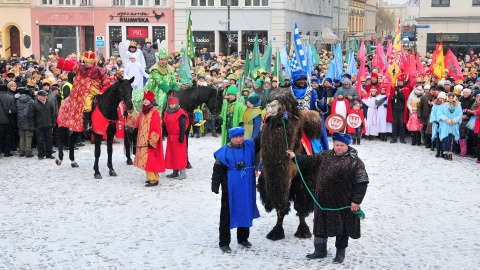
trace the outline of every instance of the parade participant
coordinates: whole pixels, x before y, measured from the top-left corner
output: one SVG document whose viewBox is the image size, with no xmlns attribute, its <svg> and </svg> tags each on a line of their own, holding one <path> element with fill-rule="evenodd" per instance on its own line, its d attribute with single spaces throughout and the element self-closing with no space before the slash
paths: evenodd
<svg viewBox="0 0 480 270">
<path fill-rule="evenodd" d="M 200 138 L 200 130 L 203 125 L 202 120 L 203 122 L 203 112 L 200 108 L 200 106 L 193 111 L 194 124 L 192 127 L 193 131 L 191 135 L 191 137 L 193 137 Z"/>
<path fill-rule="evenodd" d="M 360 99 L 359 95 L 357 91 L 352 85 L 351 81 L 347 78 L 344 78 L 342 82 L 342 87 L 340 88 L 338 88 L 338 90 L 342 89 L 344 92 L 344 97 L 348 100 L 350 104 L 350 108 L 352 107 L 353 101 L 359 100 Z M 335 97 L 338 95 L 337 93 L 333 96 Z"/>
<path fill-rule="evenodd" d="M 367 111 L 366 122 L 366 135 L 368 140 L 373 140 L 373 136 L 378 136 L 378 119 L 377 100 L 376 96 L 377 92 L 376 88 L 372 86 L 369 90 L 370 96 L 367 98 L 362 99 L 363 104 L 368 107 Z"/>
<path fill-rule="evenodd" d="M 159 60 L 149 69 L 150 75 L 145 85 L 145 89 L 148 89 L 154 93 L 156 102 L 158 103 L 157 110 L 162 114 L 165 107 L 166 109 L 167 95 L 168 91 L 173 90 L 177 90 L 179 89 L 176 81 L 173 68 L 168 63 L 168 55 L 165 48 L 161 48 L 158 56 Z M 143 98 L 143 91 L 136 90 L 132 94 L 132 101 L 135 107 Z M 136 110 L 139 108 L 135 108 Z"/>
<path fill-rule="evenodd" d="M 254 94 L 248 98 L 247 104 L 247 108 L 242 116 L 245 130 L 244 139 L 256 138 L 260 131 L 261 126 L 262 122 L 262 111 L 259 105 L 260 99 L 258 95 Z"/>
<path fill-rule="evenodd" d="M 345 256 L 345 250 L 348 246 L 349 237 L 356 239 L 360 238 L 360 219 L 354 212 L 360 210 L 360 206 L 366 193 L 369 180 L 363 161 L 359 158 L 357 150 L 349 146 L 351 142 L 351 135 L 335 132 L 332 137 L 334 145 L 333 150 L 323 151 L 321 153 L 313 155 L 296 155 L 291 151 L 287 151 L 287 154 L 291 160 L 295 157 L 301 170 L 306 172 L 310 171 L 316 174 L 315 198 L 322 207 L 335 208 L 340 208 L 346 206 L 351 206 L 350 209 L 346 209 L 337 211 L 323 211 L 319 207 L 315 207 L 314 214 L 314 226 L 313 230 L 315 251 L 306 257 L 310 259 L 325 258 L 327 255 L 327 243 L 328 237 L 336 237 L 336 255 L 333 261 L 335 263 L 343 263 Z"/>
<path fill-rule="evenodd" d="M 130 63 L 127 64 L 125 69 L 124 72 L 126 79 L 129 79 L 133 77 L 135 78 L 133 83 L 132 84 L 132 88 L 135 89 L 143 89 L 144 76 L 147 80 L 149 76 L 145 71 L 141 64 L 136 61 L 136 57 L 133 53 L 129 59 Z"/>
<path fill-rule="evenodd" d="M 89 51 L 84 53 L 83 60 L 86 64 L 75 64 L 72 62 L 63 58 L 58 58 L 58 62 L 57 67 L 63 70 L 75 72 L 75 83 L 71 89 L 71 93 L 68 99 L 64 100 L 59 110 L 57 119 L 58 127 L 64 127 L 69 129 L 74 132 L 73 139 L 76 140 L 79 133 L 84 131 L 84 129 L 89 129 L 90 123 L 90 119 L 92 108 L 92 102 L 95 95 L 99 93 L 104 84 L 108 83 L 108 78 L 105 71 L 95 65 L 95 58 L 96 56 L 94 52 Z"/>
<path fill-rule="evenodd" d="M 405 138 L 405 125 L 407 121 L 405 121 L 405 106 L 406 98 L 408 98 L 408 95 L 405 95 L 404 91 L 401 91 L 404 89 L 405 77 L 406 76 L 402 75 L 397 79 L 397 85 L 394 92 L 392 97 L 389 99 L 388 110 L 391 110 L 392 114 L 392 139 L 390 143 L 397 143 L 397 137 L 400 137 L 400 142 L 406 145 Z"/>
<path fill-rule="evenodd" d="M 13 122 L 13 117 L 16 113 L 16 109 L 15 98 L 7 93 L 7 85 L 0 85 L 0 153 L 3 152 L 5 157 L 9 157 L 12 156 L 11 152 L 13 143 L 12 130 L 14 130 L 15 122 Z"/>
<path fill-rule="evenodd" d="M 16 102 L 17 112 L 17 124 L 19 139 L 19 152 L 21 157 L 25 156 L 28 158 L 33 157 L 32 150 L 32 142 L 34 127 L 30 125 L 29 116 L 29 112 L 34 101 L 31 97 L 28 89 L 20 90 L 20 96 Z"/>
<path fill-rule="evenodd" d="M 463 89 L 462 94 L 459 100 L 462 110 L 462 121 L 460 127 L 460 137 L 459 141 L 460 149 L 460 156 L 465 157 L 467 154 L 467 148 L 468 143 L 467 139 L 472 137 L 472 131 L 467 128 L 467 124 L 471 118 L 471 114 L 469 112 L 470 108 L 471 108 L 475 101 L 472 97 L 470 89 L 466 88 L 467 89 Z"/>
<path fill-rule="evenodd" d="M 457 143 L 459 139 L 459 128 L 462 118 L 462 110 L 460 104 L 456 101 L 454 92 L 447 95 L 447 101 L 442 104 L 438 109 L 437 115 L 437 119 L 439 123 L 439 137 L 442 142 L 442 146 L 443 150 L 444 158 L 448 160 L 452 160 L 453 150 L 453 141 L 454 139 Z"/>
<path fill-rule="evenodd" d="M 387 141 L 387 138 L 388 134 L 386 133 L 391 133 L 392 131 L 392 124 L 388 122 L 387 121 L 387 114 L 388 98 L 386 95 L 386 88 L 380 85 L 380 93 L 376 96 L 377 114 L 377 121 L 379 136 L 381 141 Z"/>
<path fill-rule="evenodd" d="M 353 128 L 349 125 L 347 125 L 347 133 L 351 135 L 353 141 L 352 142 L 353 145 L 359 145 L 361 144 L 361 140 L 362 134 L 366 134 L 366 124 L 364 115 L 359 102 L 355 101 L 352 108 L 348 110 L 348 115 L 355 114 L 359 116 L 362 122 L 362 123 L 359 127 L 355 128 Z"/>
<path fill-rule="evenodd" d="M 148 187 L 157 186 L 159 181 L 159 173 L 165 171 L 165 162 L 163 152 L 162 133 L 161 120 L 158 111 L 154 109 L 154 93 L 148 90 L 144 93 L 144 104 L 137 121 L 137 136 L 136 151 L 134 163 L 136 167 L 146 171 L 147 183 L 145 186 Z"/>
<path fill-rule="evenodd" d="M 325 126 L 324 115 L 328 110 L 325 98 L 317 96 L 317 92 L 310 87 L 307 82 L 307 74 L 305 70 L 300 69 L 292 72 L 291 83 L 291 89 L 293 94 L 297 100 L 299 104 L 300 109 L 305 110 L 314 110 L 319 112 L 321 116 L 322 120 L 322 136 L 320 140 L 320 144 L 321 150 L 329 150 L 328 139 L 327 134 Z"/>
<path fill-rule="evenodd" d="M 242 97 L 241 95 L 240 100 L 246 107 L 248 100 L 249 95 L 250 97 L 250 90 L 248 88 L 244 88 L 242 91 Z"/>
<path fill-rule="evenodd" d="M 480 162 L 480 92 L 473 96 L 475 96 L 475 101 L 471 108 L 469 112 L 471 115 L 476 116 L 476 120 L 474 124 L 474 128 L 473 133 L 474 133 L 476 137 L 477 147 L 476 153 L 477 159 L 476 163 L 479 164 Z"/>
<path fill-rule="evenodd" d="M 424 142 L 426 148 L 432 148 L 431 129 L 431 125 L 429 122 L 430 115 L 432 106 L 433 106 L 433 101 L 435 97 L 430 91 L 430 85 L 424 85 L 424 95 L 420 99 L 419 105 L 417 110 L 418 116 L 422 125 L 422 132 L 424 136 Z M 438 92 L 434 91 L 436 95 L 438 95 Z"/>
<path fill-rule="evenodd" d="M 226 93 L 224 102 L 223 103 L 221 112 L 219 117 L 222 124 L 222 139 L 221 144 L 222 146 L 230 142 L 230 138 L 228 134 L 228 130 L 234 127 L 240 126 L 243 120 L 242 117 L 246 108 L 240 101 L 237 101 L 237 97 L 238 91 L 235 86 L 229 86 Z"/>
<path fill-rule="evenodd" d="M 185 170 L 187 165 L 187 145 L 186 132 L 189 126 L 188 119 L 188 114 L 180 107 L 178 98 L 174 97 L 168 97 L 168 105 L 163 117 L 163 136 L 167 136 L 167 143 L 165 157 L 165 168 L 174 170 L 171 174 L 167 175 L 168 178 L 174 178 L 182 180 L 186 178 L 186 174 Z"/>
<path fill-rule="evenodd" d="M 53 152 L 52 148 L 53 138 L 53 130 L 55 123 L 55 114 L 54 110 L 53 103 L 48 102 L 47 98 L 48 94 L 45 90 L 40 90 L 37 95 L 37 99 L 32 105 L 29 111 L 29 120 L 30 126 L 34 127 L 37 143 L 38 159 L 41 160 L 45 158 L 52 159 L 56 158 L 52 156 Z"/>
<path fill-rule="evenodd" d="M 437 151 L 435 157 L 444 157 L 441 140 L 439 138 L 439 134 L 440 130 L 439 128 L 438 113 L 437 113 L 439 108 L 442 104 L 447 98 L 445 92 L 440 92 L 437 97 L 434 101 L 431 111 L 430 116 L 430 120 L 429 120 L 432 125 L 432 143 L 435 142 L 436 147 Z"/>
<path fill-rule="evenodd" d="M 341 89 L 337 91 L 337 97 L 333 100 L 331 108 L 330 114 L 338 114 L 342 116 L 346 119 L 348 112 L 350 109 L 350 104 L 348 100 L 344 97 L 344 93 L 343 89 Z M 329 133 L 332 135 L 334 131 L 330 130 Z"/>
<path fill-rule="evenodd" d="M 332 79 L 330 78 L 325 78 L 323 82 L 322 86 L 324 89 L 325 94 L 326 92 L 327 105 L 329 110 L 328 111 L 325 116 L 326 118 L 329 115 L 331 110 L 330 110 L 333 100 L 334 100 L 337 89 L 334 87 L 333 88 Z"/>
<path fill-rule="evenodd" d="M 145 60 L 146 67 L 145 68 L 147 72 L 156 62 L 155 50 L 154 49 L 152 46 L 152 39 L 150 38 L 146 38 L 145 41 L 145 46 L 142 50 L 143 55 Z"/>
<path fill-rule="evenodd" d="M 218 195 L 221 186 L 222 193 L 221 202 L 219 233 L 219 246 L 222 251 L 226 253 L 230 253 L 231 229 L 237 228 L 237 240 L 240 245 L 246 248 L 252 247 L 248 240 L 253 219 L 258 218 L 260 215 L 256 203 L 256 187 L 254 167 L 255 154 L 260 151 L 260 135 L 255 140 L 249 139 L 244 140 L 244 127 L 235 127 L 228 130 L 230 142 L 222 147 L 214 153 L 215 163 L 213 169 L 211 191 Z"/>
<path fill-rule="evenodd" d="M 417 86 L 411 93 L 407 101 L 407 107 L 409 111 L 410 116 L 406 126 L 411 133 L 412 140 L 411 145 L 421 145 L 421 129 L 422 127 L 418 115 L 417 110 L 420 99 L 423 95 L 424 91 L 422 86 Z"/>
</svg>

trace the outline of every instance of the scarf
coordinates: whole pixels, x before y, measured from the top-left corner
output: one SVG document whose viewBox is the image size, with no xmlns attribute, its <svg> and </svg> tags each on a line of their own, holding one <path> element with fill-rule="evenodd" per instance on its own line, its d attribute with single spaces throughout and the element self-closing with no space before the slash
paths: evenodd
<svg viewBox="0 0 480 270">
<path fill-rule="evenodd" d="M 170 114 L 175 112 L 179 110 L 180 108 L 179 104 L 176 104 L 176 105 L 172 110 L 168 105 L 166 109 L 167 113 L 168 113 Z"/>
<path fill-rule="evenodd" d="M 173 68 L 168 64 L 161 66 L 158 62 L 154 64 L 149 70 L 151 73 L 154 69 L 155 70 L 159 71 L 160 74 L 165 75 L 169 74 L 174 72 Z"/>
<path fill-rule="evenodd" d="M 151 104 L 147 106 L 143 105 L 142 109 L 142 113 L 145 115 L 149 113 L 150 111 L 154 106 Z"/>
</svg>

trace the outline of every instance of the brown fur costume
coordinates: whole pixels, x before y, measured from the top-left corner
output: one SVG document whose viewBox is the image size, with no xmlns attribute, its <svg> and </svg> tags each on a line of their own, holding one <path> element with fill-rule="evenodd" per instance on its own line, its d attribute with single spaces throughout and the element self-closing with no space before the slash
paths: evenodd
<svg viewBox="0 0 480 270">
<path fill-rule="evenodd" d="M 258 187 L 260 194 L 261 200 L 268 213 L 276 208 L 278 218 L 276 227 L 266 236 L 270 239 L 275 240 L 284 238 L 282 223 L 284 217 L 290 210 L 290 201 L 294 201 L 294 207 L 297 212 L 300 219 L 300 224 L 295 236 L 302 238 L 307 238 L 312 236 L 308 227 L 304 222 L 304 218 L 314 209 L 314 204 L 299 175 L 295 163 L 285 156 L 287 148 L 297 153 L 305 154 L 305 151 L 301 143 L 302 129 L 309 138 L 320 137 L 322 129 L 322 121 L 317 111 L 303 111 L 298 108 L 298 102 L 289 89 L 275 89 L 269 96 L 269 103 L 274 100 L 278 101 L 279 105 L 277 114 L 267 118 L 261 134 L 261 144 L 263 168 L 258 180 Z M 315 176 L 312 174 L 302 174 L 310 190 L 314 191 L 314 184 Z M 286 141 L 284 128 L 282 123 L 282 119 L 284 120 L 288 142 L 288 148 Z M 285 111 L 287 112 L 286 117 L 283 116 Z"/>
</svg>

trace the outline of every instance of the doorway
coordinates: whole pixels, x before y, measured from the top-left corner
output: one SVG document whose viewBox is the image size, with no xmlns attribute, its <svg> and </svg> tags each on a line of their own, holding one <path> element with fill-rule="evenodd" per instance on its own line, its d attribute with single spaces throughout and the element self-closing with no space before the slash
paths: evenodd
<svg viewBox="0 0 480 270">
<path fill-rule="evenodd" d="M 17 57 L 21 57 L 20 52 L 20 34 L 19 29 L 15 26 L 11 26 L 10 31 L 10 54 L 12 57 L 15 53 L 17 56 Z"/>
</svg>

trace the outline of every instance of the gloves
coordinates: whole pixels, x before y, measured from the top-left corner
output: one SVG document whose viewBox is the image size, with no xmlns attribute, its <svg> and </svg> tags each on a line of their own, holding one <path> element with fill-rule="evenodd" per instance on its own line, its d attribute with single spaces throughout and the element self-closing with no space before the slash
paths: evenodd
<svg viewBox="0 0 480 270">
<path fill-rule="evenodd" d="M 220 183 L 218 182 L 216 182 L 212 181 L 211 187 L 211 191 L 216 194 L 220 193 L 219 192 Z"/>
<path fill-rule="evenodd" d="M 325 105 L 325 101 L 322 97 L 321 99 L 318 99 L 318 106 L 320 107 L 324 107 Z"/>
<path fill-rule="evenodd" d="M 181 145 L 184 141 L 184 137 L 186 136 L 180 136 L 178 141 Z"/>
<path fill-rule="evenodd" d="M 385 96 L 383 99 L 386 101 L 388 98 Z"/>
<path fill-rule="evenodd" d="M 387 104 L 383 104 L 384 108 L 387 108 Z"/>
<path fill-rule="evenodd" d="M 128 117 L 128 111 L 126 110 L 124 110 L 123 115 L 123 117 Z"/>
</svg>

